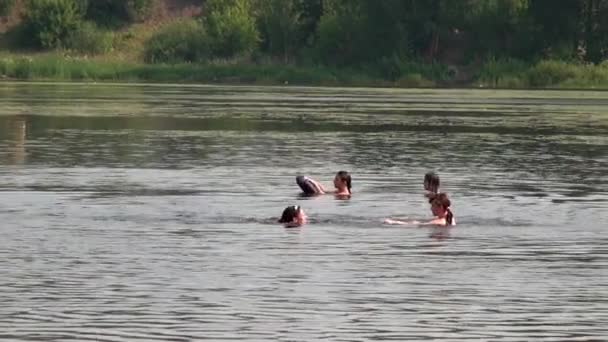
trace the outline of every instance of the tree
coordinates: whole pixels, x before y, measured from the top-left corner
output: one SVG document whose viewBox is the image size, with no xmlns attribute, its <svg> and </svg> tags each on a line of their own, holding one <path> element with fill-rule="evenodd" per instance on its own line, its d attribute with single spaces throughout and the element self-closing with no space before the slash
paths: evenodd
<svg viewBox="0 0 608 342">
<path fill-rule="evenodd" d="M 260 0 L 257 4 L 257 8 L 259 12 L 258 20 L 262 41 L 262 50 L 269 53 L 274 56 L 281 56 L 286 63 L 290 57 L 294 55 L 296 51 L 302 44 L 302 27 L 301 14 L 296 6 L 296 2 L 292 0 Z"/>
<path fill-rule="evenodd" d="M 401 20 L 400 14 L 404 12 L 402 0 L 387 0 L 378 2 L 373 0 L 325 0 L 323 4 L 323 12 L 318 29 L 318 47 L 321 58 L 326 61 L 338 64 L 350 64 L 373 63 L 384 57 L 396 55 L 407 55 L 409 51 L 408 33 Z"/>
<path fill-rule="evenodd" d="M 14 6 L 15 2 L 15 0 L 0 0 L 0 17 L 4 16 L 8 16 L 11 12 Z"/>
<path fill-rule="evenodd" d="M 531 0 L 529 4 L 528 13 L 530 21 L 526 31 L 531 33 L 534 37 L 535 43 L 542 52 L 542 53 L 551 57 L 563 58 L 564 57 L 568 58 L 572 57 L 576 54 L 579 42 L 583 19 L 583 2 L 578 0 L 553 1 L 551 0 Z M 551 11 L 546 10 L 551 7 Z"/>
<path fill-rule="evenodd" d="M 604 0 L 584 0 L 584 11 L 585 23 L 584 36 L 585 56 L 586 60 L 596 63 L 600 62 L 608 55 L 608 1 Z"/>
<path fill-rule="evenodd" d="M 295 4 L 294 6 L 299 15 L 300 29 L 301 33 L 299 37 L 301 44 L 308 46 L 312 45 L 316 42 L 318 25 L 323 14 L 323 0 L 293 0 Z"/>
<path fill-rule="evenodd" d="M 36 44 L 45 48 L 62 48 L 66 40 L 73 31 L 77 30 L 82 20 L 84 13 L 83 9 L 78 1 L 70 0 L 30 0 L 27 4 L 26 24 L 33 36 Z"/>
<path fill-rule="evenodd" d="M 494 56 L 495 57 L 506 57 L 521 56 L 530 54 L 531 38 L 529 28 L 529 24 L 526 20 L 528 8 L 528 0 L 470 0 L 467 4 L 466 13 L 467 31 L 474 43 L 473 46 L 474 50 L 482 57 Z"/>
<path fill-rule="evenodd" d="M 248 55 L 256 49 L 259 39 L 259 35 L 253 14 L 252 3 L 248 0 L 206 0 L 207 16 L 203 18 L 203 24 L 209 39 L 209 45 L 213 55 L 218 57 L 227 58 L 234 57 L 240 55 Z"/>
</svg>

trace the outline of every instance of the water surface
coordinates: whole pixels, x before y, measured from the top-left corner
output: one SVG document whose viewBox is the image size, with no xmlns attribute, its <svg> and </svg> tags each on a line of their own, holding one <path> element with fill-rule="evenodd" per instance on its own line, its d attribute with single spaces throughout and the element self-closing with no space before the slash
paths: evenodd
<svg viewBox="0 0 608 342">
<path fill-rule="evenodd" d="M 608 337 L 608 192 L 608 97 L 606 92 L 352 89 L 330 88 L 0 83 L 0 339 L 16 341 L 186 341 L 203 340 L 356 341 L 383 340 L 602 341 Z M 436 169 L 453 201 L 459 225 L 452 230 L 386 226 L 381 221 L 390 216 L 424 219 L 431 214 L 421 192 L 423 174 Z M 340 168 L 353 172 L 354 197 L 339 201 L 330 196 L 308 199 L 299 197 L 293 177 L 301 172 L 328 184 Z M 300 229 L 285 229 L 272 222 L 289 203 L 303 205 L 314 223 Z"/>
</svg>

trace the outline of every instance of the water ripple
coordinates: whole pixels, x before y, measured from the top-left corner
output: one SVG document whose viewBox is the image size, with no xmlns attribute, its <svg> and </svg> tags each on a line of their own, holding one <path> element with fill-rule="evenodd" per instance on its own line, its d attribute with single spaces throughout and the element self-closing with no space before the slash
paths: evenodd
<svg viewBox="0 0 608 342">
<path fill-rule="evenodd" d="M 608 240 L 605 233 L 608 204 L 608 131 L 605 92 L 364 89 L 4 83 L 0 84 L 0 303 L 0 339 L 16 341 L 312 341 L 429 340 L 452 341 L 604 341 L 608 324 Z M 459 225 L 453 228 L 384 226 L 384 217 L 427 218 L 430 212 L 422 191 L 422 175 L 433 168 L 442 175 L 442 189 L 450 193 Z M 303 198 L 294 183 L 295 174 L 308 174 L 328 185 L 340 168 L 352 171 L 354 195 L 348 200 L 336 200 L 332 196 Z M 284 229 L 275 220 L 287 204 L 301 204 L 312 222 L 302 228 Z"/>
</svg>

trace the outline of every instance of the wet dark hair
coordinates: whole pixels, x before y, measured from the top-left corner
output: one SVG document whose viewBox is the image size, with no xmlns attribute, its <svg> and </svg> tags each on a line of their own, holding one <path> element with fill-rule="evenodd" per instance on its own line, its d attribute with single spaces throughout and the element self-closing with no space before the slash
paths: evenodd
<svg viewBox="0 0 608 342">
<path fill-rule="evenodd" d="M 352 178 L 349 172 L 347 171 L 338 171 L 336 175 L 339 179 L 346 182 L 346 185 L 349 192 L 350 193 L 352 194 L 351 187 L 352 189 Z"/>
<path fill-rule="evenodd" d="M 438 175 L 434 172 L 429 172 L 425 174 L 424 181 L 424 185 L 428 184 L 429 187 L 431 192 L 437 193 L 438 190 L 440 186 L 440 180 Z"/>
<path fill-rule="evenodd" d="M 285 208 L 278 222 L 281 223 L 290 223 L 294 221 L 298 214 L 301 210 L 301 207 L 297 205 L 292 205 Z"/>
<path fill-rule="evenodd" d="M 451 202 L 446 193 L 439 193 L 431 197 L 430 201 L 431 205 L 438 205 L 445 209 L 447 212 L 446 217 L 446 221 L 447 225 L 452 225 L 453 223 L 453 214 L 450 208 L 451 206 Z"/>
</svg>

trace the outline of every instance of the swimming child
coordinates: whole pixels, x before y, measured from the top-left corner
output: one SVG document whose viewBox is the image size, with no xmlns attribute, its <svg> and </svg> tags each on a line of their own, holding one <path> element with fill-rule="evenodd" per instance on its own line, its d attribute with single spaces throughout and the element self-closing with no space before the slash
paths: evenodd
<svg viewBox="0 0 608 342">
<path fill-rule="evenodd" d="M 431 224 L 445 226 L 452 226 L 456 225 L 455 219 L 452 211 L 451 210 L 451 202 L 446 193 L 439 193 L 430 199 L 432 213 L 435 215 L 435 219 L 429 222 Z"/>
<path fill-rule="evenodd" d="M 304 176 L 296 176 L 296 182 L 300 187 L 306 195 L 319 195 L 323 194 L 332 193 L 337 196 L 348 196 L 352 195 L 352 178 L 349 172 L 345 171 L 338 171 L 335 176 L 333 182 L 335 190 L 326 190 L 323 185 L 316 181 L 311 178 Z"/>
<path fill-rule="evenodd" d="M 304 211 L 300 206 L 296 205 L 292 205 L 285 208 L 278 222 L 284 224 L 284 226 L 289 228 L 292 227 L 300 227 L 308 222 L 307 217 Z"/>
<path fill-rule="evenodd" d="M 387 219 L 383 222 L 386 224 L 397 225 L 422 225 L 445 226 L 455 226 L 456 224 L 455 219 L 450 207 L 451 203 L 446 193 L 440 193 L 435 195 L 430 198 L 431 210 L 435 217 L 431 220 L 427 222 L 411 221 L 404 221 L 389 219 Z"/>
</svg>

